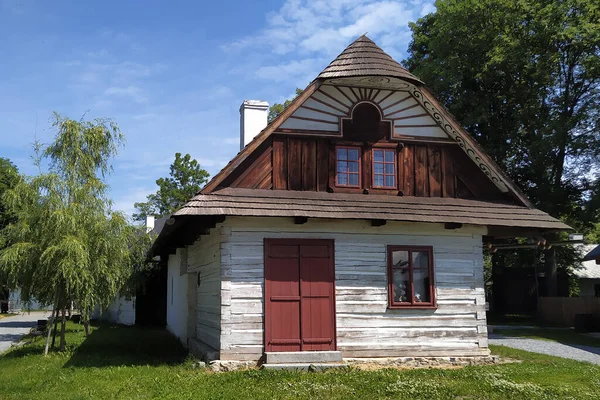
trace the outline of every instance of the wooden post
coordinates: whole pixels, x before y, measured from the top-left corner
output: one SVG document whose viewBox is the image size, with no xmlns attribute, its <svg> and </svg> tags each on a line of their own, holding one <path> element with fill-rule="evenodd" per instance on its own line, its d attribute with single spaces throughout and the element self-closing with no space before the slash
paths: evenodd
<svg viewBox="0 0 600 400">
<path fill-rule="evenodd" d="M 546 296 L 550 297 L 554 297 L 558 296 L 557 268 L 555 247 L 551 247 L 553 248 L 544 251 L 545 257 L 545 278 Z"/>
<path fill-rule="evenodd" d="M 504 294 L 505 296 L 504 274 L 505 256 L 499 252 L 497 252 L 492 255 L 492 300 L 493 312 L 500 315 L 504 314 L 505 309 Z"/>
</svg>

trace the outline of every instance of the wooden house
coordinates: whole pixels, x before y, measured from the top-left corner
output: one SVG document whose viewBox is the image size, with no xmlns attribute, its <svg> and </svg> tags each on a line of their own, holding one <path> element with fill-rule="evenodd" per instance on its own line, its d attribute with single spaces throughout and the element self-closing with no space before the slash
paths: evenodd
<svg viewBox="0 0 600 400">
<path fill-rule="evenodd" d="M 330 351 L 347 358 L 398 357 L 489 356 L 486 323 L 483 262 L 484 239 L 540 235 L 569 227 L 536 208 L 415 76 L 400 65 L 364 35 L 347 47 L 280 115 L 257 134 L 195 197 L 173 215 L 153 247 L 154 253 L 168 260 L 170 275 L 167 307 L 177 314 L 178 336 L 194 350 L 210 359 L 258 361 L 261 357 L 285 352 L 291 360 L 311 360 L 310 356 Z M 242 111 L 242 137 L 249 141 L 244 126 L 256 117 Z M 256 103 L 257 113 L 267 109 Z"/>
</svg>

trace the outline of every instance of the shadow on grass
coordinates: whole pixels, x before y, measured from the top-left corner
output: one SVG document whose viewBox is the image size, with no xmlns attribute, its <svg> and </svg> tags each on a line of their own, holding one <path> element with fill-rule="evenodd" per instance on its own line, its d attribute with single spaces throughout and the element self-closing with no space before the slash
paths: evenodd
<svg viewBox="0 0 600 400">
<path fill-rule="evenodd" d="M 182 346 L 177 339 L 170 335 L 164 328 L 130 327 L 100 324 L 77 348 L 64 366 L 66 368 L 75 367 L 79 368 L 96 367 L 148 365 L 152 366 L 181 364 L 187 356 L 187 352 Z"/>
</svg>

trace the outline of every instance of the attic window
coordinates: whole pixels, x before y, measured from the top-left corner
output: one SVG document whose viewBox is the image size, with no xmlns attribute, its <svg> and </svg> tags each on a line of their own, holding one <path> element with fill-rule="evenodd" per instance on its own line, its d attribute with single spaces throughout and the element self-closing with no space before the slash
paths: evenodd
<svg viewBox="0 0 600 400">
<path fill-rule="evenodd" d="M 392 189 L 396 188 L 396 150 L 373 149 L 373 187 L 378 188 L 383 188 Z"/>
<path fill-rule="evenodd" d="M 347 187 L 360 188 L 361 182 L 360 178 L 361 164 L 361 149 L 358 147 L 346 147 L 338 146 L 336 149 L 336 186 Z"/>
</svg>

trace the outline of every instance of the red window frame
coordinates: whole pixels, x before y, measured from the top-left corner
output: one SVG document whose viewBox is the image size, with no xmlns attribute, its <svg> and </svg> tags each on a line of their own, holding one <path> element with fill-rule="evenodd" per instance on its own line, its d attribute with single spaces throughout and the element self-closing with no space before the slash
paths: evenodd
<svg viewBox="0 0 600 400">
<path fill-rule="evenodd" d="M 372 187 L 382 189 L 396 189 L 398 185 L 397 182 L 397 153 L 395 149 L 374 148 L 372 151 Z M 383 153 L 383 161 L 375 161 L 375 152 L 380 151 Z M 375 164 L 383 164 L 383 173 L 375 173 Z M 376 175 L 383 177 L 383 185 L 375 185 L 376 179 L 375 180 Z M 393 162 L 386 162 L 385 157 L 386 153 L 393 153 Z M 393 186 L 387 186 L 385 183 L 388 176 L 393 176 Z M 393 165 L 393 169 L 391 174 L 385 172 L 385 165 Z"/>
<path fill-rule="evenodd" d="M 357 146 L 335 146 L 335 172 L 335 184 L 337 187 L 360 188 L 362 187 L 362 178 L 361 180 L 362 172 L 362 148 Z M 342 149 L 349 150 L 358 150 L 358 160 L 338 160 L 338 150 Z M 348 163 L 357 163 L 358 167 L 357 172 L 350 172 L 348 166 L 345 171 L 338 171 L 338 161 L 344 161 Z M 358 175 L 358 185 L 353 185 L 349 184 L 350 180 L 350 175 Z M 339 184 L 339 175 L 341 174 L 347 175 L 347 180 L 348 184 Z"/>
<path fill-rule="evenodd" d="M 436 304 L 434 271 L 433 246 L 406 246 L 388 245 L 387 248 L 388 287 L 388 308 L 395 309 L 410 308 L 433 309 L 437 308 Z M 429 302 L 421 302 L 415 301 L 414 288 L 414 272 L 412 252 L 428 252 L 428 266 L 427 268 L 429 276 Z M 405 302 L 400 302 L 394 301 L 393 280 L 393 271 L 396 269 L 408 269 L 409 273 L 409 301 Z M 408 252 L 408 257 L 409 263 L 408 267 L 399 268 L 393 265 L 393 251 L 404 251 Z"/>
</svg>

